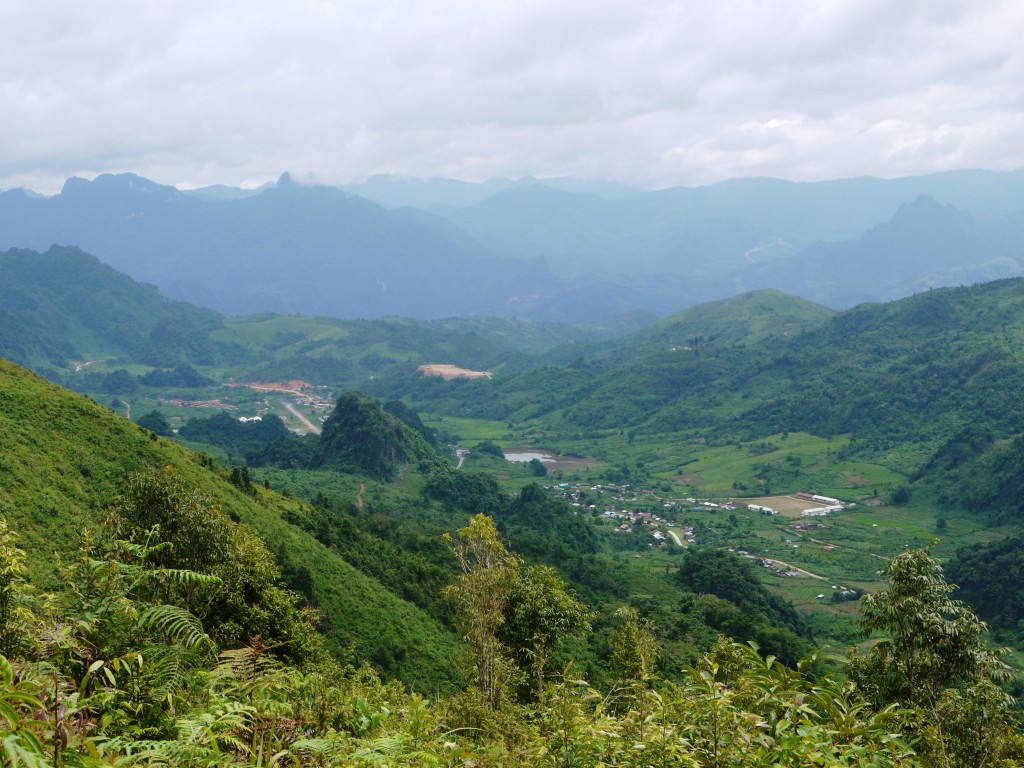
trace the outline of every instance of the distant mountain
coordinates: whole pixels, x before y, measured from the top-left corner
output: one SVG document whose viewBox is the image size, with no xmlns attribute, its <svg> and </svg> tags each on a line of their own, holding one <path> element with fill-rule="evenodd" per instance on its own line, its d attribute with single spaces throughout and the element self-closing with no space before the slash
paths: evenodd
<svg viewBox="0 0 1024 768">
<path fill-rule="evenodd" d="M 343 187 L 346 192 L 363 197 L 387 208 L 415 207 L 434 212 L 447 211 L 476 204 L 503 190 L 527 187 L 541 184 L 569 192 L 592 194 L 609 199 L 616 199 L 639 193 L 639 189 L 611 182 L 585 182 L 568 178 L 553 178 L 538 180 L 532 177 L 523 177 L 515 180 L 499 178 L 477 183 L 441 178 L 419 179 L 384 174 L 373 176 L 359 184 L 350 184 Z"/>
<path fill-rule="evenodd" d="M 509 296 L 551 288 L 555 282 L 540 263 L 507 262 L 488 257 L 485 249 L 446 221 L 414 210 L 392 212 L 333 188 L 299 186 L 283 175 L 274 188 L 249 197 L 216 202 L 195 197 L 129 174 L 99 177 L 91 182 L 71 178 L 59 195 L 48 199 L 31 198 L 19 190 L 0 194 L 0 246 L 44 250 L 53 244 L 76 244 L 138 280 L 155 284 L 169 295 L 232 314 L 266 311 L 357 317 L 396 315 L 424 318 L 449 316 L 505 303 Z"/>
<path fill-rule="evenodd" d="M 925 289 L 949 285 L 974 283 L 1021 274 L 1024 270 L 1024 247 L 1021 243 L 1024 227 L 1017 228 L 1016 237 L 1010 236 L 1008 222 L 1001 220 L 996 224 L 980 225 L 972 215 L 949 205 L 942 205 L 929 196 L 921 196 L 912 202 L 902 205 L 890 221 L 873 227 L 856 240 L 815 244 L 781 264 L 761 265 L 762 279 L 780 281 L 798 293 L 834 307 L 846 308 L 862 301 L 897 298 Z"/>
<path fill-rule="evenodd" d="M 227 201 L 248 198 L 259 194 L 268 189 L 272 189 L 277 185 L 273 182 L 267 182 L 259 187 L 252 189 L 246 189 L 218 184 L 194 189 L 182 190 L 185 195 L 208 201 Z"/>
<path fill-rule="evenodd" d="M 542 257 L 555 275 L 570 280 L 603 280 L 630 287 L 646 297 L 666 292 L 676 297 L 679 306 L 689 306 L 760 288 L 776 288 L 835 306 L 850 306 L 860 300 L 886 300 L 925 288 L 1021 274 L 1020 264 L 1007 259 L 1007 244 L 1021 241 L 1024 206 L 1024 172 L 960 171 L 892 180 L 861 178 L 802 184 L 774 179 L 740 179 L 698 188 L 677 187 L 614 200 L 562 191 L 542 185 L 504 190 L 479 203 L 444 214 L 472 236 L 507 257 Z M 856 242 L 863 237 L 863 251 L 884 243 L 884 255 L 875 256 L 878 262 L 901 269 L 888 284 L 869 271 L 840 265 L 835 273 L 829 265 L 831 259 L 864 260 L 846 247 L 831 244 Z M 951 226 L 975 230 L 948 240 L 949 205 L 967 217 L 952 216 Z M 845 291 L 821 290 L 822 275 L 805 276 L 807 270 L 822 272 L 827 282 L 843 283 Z M 904 204 L 912 208 L 899 214 L 890 231 L 874 232 L 872 228 L 889 221 Z M 922 211 L 926 204 L 913 205 L 924 194 L 946 213 Z M 922 251 L 928 243 L 943 256 L 923 258 Z M 813 248 L 798 261 L 793 258 Z"/>
<path fill-rule="evenodd" d="M 348 189 L 398 207 L 390 210 L 336 188 L 299 185 L 287 175 L 257 191 L 218 187 L 182 192 L 129 174 L 68 181 L 60 195 L 45 199 L 17 190 L 0 194 L 0 246 L 44 250 L 52 244 L 78 245 L 136 279 L 158 285 L 167 295 L 234 314 L 268 311 L 352 318 L 490 316 L 601 325 L 607 316 L 643 312 L 657 316 L 758 289 L 773 288 L 836 308 L 900 297 L 932 287 L 964 284 L 1024 274 L 1024 172 L 961 171 L 900 179 L 858 178 L 806 184 L 770 179 L 738 179 L 703 187 L 642 192 L 563 179 L 494 180 L 480 184 L 440 179 L 422 181 L 380 176 Z"/>
</svg>

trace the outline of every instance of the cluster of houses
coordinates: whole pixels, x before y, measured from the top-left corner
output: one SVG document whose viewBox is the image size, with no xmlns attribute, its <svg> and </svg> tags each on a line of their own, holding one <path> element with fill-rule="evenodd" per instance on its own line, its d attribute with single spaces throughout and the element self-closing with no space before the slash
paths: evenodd
<svg viewBox="0 0 1024 768">
<path fill-rule="evenodd" d="M 612 507 L 606 507 L 602 515 L 605 519 L 622 521 L 615 529 L 620 532 L 628 532 L 632 530 L 638 521 L 652 530 L 651 535 L 658 544 L 667 542 L 667 535 L 661 528 L 676 529 L 676 524 L 658 515 L 648 512 L 625 510 L 619 511 Z M 695 543 L 695 535 L 692 526 L 685 526 L 672 531 L 668 534 L 678 543 L 687 545 Z"/>
<path fill-rule="evenodd" d="M 573 485 L 562 483 L 550 489 L 573 506 L 597 511 L 599 504 L 590 502 L 594 496 L 611 496 L 610 500 L 618 504 L 601 503 L 603 510 L 600 515 L 606 520 L 619 521 L 615 531 L 626 532 L 634 530 L 638 522 L 650 529 L 655 544 L 663 544 L 670 538 L 678 544 L 692 544 L 695 540 L 692 526 L 677 527 L 676 523 L 654 512 L 629 509 L 625 505 L 656 501 L 654 491 L 649 489 L 634 491 L 627 485 Z M 672 509 L 678 506 L 674 501 L 663 503 L 663 508 Z"/>
<path fill-rule="evenodd" d="M 649 528 L 656 543 L 664 543 L 670 538 L 680 544 L 696 543 L 693 527 L 684 527 L 656 512 L 631 509 L 629 505 L 650 506 L 659 500 L 652 489 L 634 490 L 629 485 L 603 484 L 596 485 L 561 483 L 548 489 L 575 507 L 590 510 L 596 515 L 601 508 L 601 516 L 608 521 L 617 521 L 616 530 L 622 532 L 635 531 L 638 523 Z M 743 508 L 760 514 L 776 516 L 780 514 L 779 510 L 760 504 L 725 501 L 718 502 L 690 497 L 683 502 L 665 501 L 661 506 L 666 509 L 668 517 L 675 517 L 671 510 L 686 509 L 713 511 L 728 511 Z M 800 515 L 805 518 L 822 517 L 852 506 L 832 497 L 800 492 L 793 495 L 800 500 L 819 504 L 802 510 Z M 798 530 L 825 527 L 819 522 L 797 522 L 794 527 Z M 798 575 L 781 568 L 777 573 L 787 576 Z M 764 564 L 774 570 L 781 567 L 769 561 Z"/>
</svg>

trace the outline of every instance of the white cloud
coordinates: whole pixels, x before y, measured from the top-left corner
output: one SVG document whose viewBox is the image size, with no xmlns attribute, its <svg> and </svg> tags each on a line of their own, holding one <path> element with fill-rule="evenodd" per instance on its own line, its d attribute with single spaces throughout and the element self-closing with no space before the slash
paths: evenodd
<svg viewBox="0 0 1024 768">
<path fill-rule="evenodd" d="M 287 170 L 327 182 L 346 182 L 379 172 L 481 179 L 496 175 L 581 175 L 652 185 L 705 183 L 741 174 L 813 179 L 865 174 L 889 176 L 959 167 L 1014 168 L 1024 163 L 1019 140 L 1024 102 L 1018 74 L 1024 67 L 1017 39 L 1024 17 L 1020 3 L 949 0 L 753 0 L 540 1 L 487 4 L 456 0 L 299 0 L 286 4 L 266 0 L 156 3 L 14 0 L 0 7 L 0 189 L 25 184 L 52 192 L 68 175 L 130 170 L 170 184 L 257 183 Z"/>
</svg>

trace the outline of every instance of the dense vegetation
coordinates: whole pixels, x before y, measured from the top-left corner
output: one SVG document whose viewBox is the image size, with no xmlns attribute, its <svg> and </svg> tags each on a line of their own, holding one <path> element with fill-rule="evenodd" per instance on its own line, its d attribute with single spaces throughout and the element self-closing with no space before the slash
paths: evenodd
<svg viewBox="0 0 1024 768">
<path fill-rule="evenodd" d="M 408 764 L 412 765 L 711 766 L 1013 766 L 1024 758 L 1024 739 L 1015 731 L 1008 700 L 994 684 L 1000 673 L 996 655 L 983 647 L 983 625 L 954 600 L 928 551 L 907 552 L 888 565 L 889 587 L 866 602 L 865 629 L 885 629 L 893 638 L 852 661 L 853 686 L 760 656 L 754 649 L 722 640 L 677 682 L 659 680 L 651 671 L 658 648 L 647 624 L 630 608 L 619 612 L 608 669 L 611 686 L 602 691 L 549 665 L 558 643 L 588 630 L 588 612 L 550 569 L 525 567 L 501 543 L 489 518 L 477 516 L 454 544 L 462 575 L 446 591 L 456 604 L 466 641 L 467 691 L 432 702 L 379 679 L 370 669 L 327 661 L 309 625 L 300 620 L 277 644 L 255 635 L 243 645 L 218 643 L 209 627 L 226 625 L 219 617 L 199 618 L 221 583 L 200 557 L 174 563 L 201 569 L 172 568 L 160 561 L 177 549 L 152 528 L 141 544 L 114 537 L 104 547 L 88 543 L 64 569 L 64 589 L 44 596 L 26 580 L 24 553 L 0 516 L 0 759 L 11 766 L 214 765 L 224 766 Z M 170 476 L 139 475 L 121 503 L 128 520 L 116 532 L 133 538 L 142 532 L 131 519 L 147 496 L 180 521 L 199 509 Z"/>
<path fill-rule="evenodd" d="M 729 476 L 729 495 L 805 490 L 814 464 L 875 462 L 890 473 L 882 497 L 897 513 L 907 505 L 934 505 L 935 529 L 1019 522 L 1024 429 L 1011 392 L 1024 377 L 1024 290 L 1020 281 L 1003 281 L 833 314 L 775 293 L 753 294 L 672 319 L 620 343 L 580 344 L 547 355 L 541 364 L 477 338 L 465 353 L 501 365 L 493 380 L 416 379 L 417 342 L 455 350 L 457 338 L 404 320 L 352 325 L 266 316 L 241 323 L 158 303 L 140 313 L 156 320 L 135 351 L 104 342 L 108 362 L 53 374 L 120 401 L 177 389 L 214 393 L 213 374 L 245 370 L 260 349 L 286 369 L 293 353 L 321 372 L 340 366 L 388 403 L 350 390 L 338 397 L 320 435 L 293 436 L 262 398 L 263 421 L 243 423 L 228 413 L 179 421 L 178 437 L 205 454 L 175 446 L 162 403 L 134 424 L 0 361 L 0 510 L 8 526 L 1 652 L 15 663 L 7 686 L 39 699 L 39 710 L 75 712 L 83 730 L 67 739 L 98 760 L 185 761 L 179 730 L 231 710 L 240 714 L 193 759 L 256 762 L 287 753 L 294 762 L 362 760 L 504 764 L 672 761 L 750 764 L 786 751 L 787 721 L 804 730 L 791 744 L 793 764 L 809 760 L 810 734 L 837 766 L 867 754 L 881 764 L 1010 765 L 1021 758 L 1000 662 L 984 645 L 985 628 L 950 592 L 929 550 L 893 560 L 885 575 L 892 591 L 864 598 L 863 629 L 880 632 L 846 669 L 854 688 L 830 681 L 837 669 L 820 658 L 796 671 L 823 624 L 780 597 L 775 579 L 722 547 L 751 541 L 749 515 L 698 519 L 692 508 L 673 512 L 712 547 L 654 546 L 638 520 L 624 532 L 601 520 L 600 489 L 579 482 L 573 507 L 536 482 L 544 465 L 511 467 L 500 444 L 583 446 L 606 459 L 592 474 L 646 492 L 699 481 L 676 473 L 718 448 L 741 456 L 746 475 Z M 1019 538 L 984 532 L 988 544 L 961 548 L 947 573 L 1003 642 L 1019 642 Z M 430 419 L 450 434 L 430 430 L 409 403 L 441 413 L 488 416 L 497 426 L 460 467 L 439 449 L 470 421 Z M 52 360 L 43 353 L 63 331 L 19 335 L 31 359 L 61 366 L 102 337 L 83 333 Z M 735 738 L 709 758 L 692 718 L 728 713 Z M 311 721 L 298 700 L 320 685 L 342 691 Z M 8 733 L 61 740 L 15 706 Z M 263 673 L 270 674 L 280 721 L 254 703 Z M 849 601 L 878 584 L 835 581 L 830 598 Z M 836 561 L 878 563 L 873 544 L 828 555 Z M 793 526 L 767 523 L 771 535 L 789 549 Z M 754 642 L 774 662 L 716 638 Z M 389 341 L 372 352 L 359 346 L 380 330 Z M 810 600 L 824 606 L 828 587 L 811 585 Z M 45 672 L 58 679 L 56 694 L 39 688 Z M 253 677 L 239 674 L 237 659 L 248 657 Z M 158 711 L 155 700 L 176 702 L 173 711 Z M 407 690 L 437 698 L 429 706 Z"/>
</svg>

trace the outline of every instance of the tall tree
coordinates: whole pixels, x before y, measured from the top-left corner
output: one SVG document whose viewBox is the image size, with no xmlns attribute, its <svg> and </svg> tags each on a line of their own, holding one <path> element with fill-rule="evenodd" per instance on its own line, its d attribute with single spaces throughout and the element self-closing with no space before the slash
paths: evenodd
<svg viewBox="0 0 1024 768">
<path fill-rule="evenodd" d="M 518 574 L 519 564 L 517 558 L 505 549 L 492 519 L 482 514 L 477 514 L 466 528 L 459 530 L 459 541 L 452 547 L 462 572 L 457 581 L 446 589 L 445 594 L 457 604 L 464 639 L 470 644 L 474 658 L 477 681 L 482 699 L 487 706 L 495 707 L 505 683 L 502 669 L 508 664 L 497 633 L 505 620 L 505 611 L 513 581 Z"/>
<path fill-rule="evenodd" d="M 997 652 L 986 645 L 987 626 L 964 603 L 951 597 L 955 587 L 946 581 L 930 545 L 924 549 L 906 550 L 890 560 L 881 573 L 889 583 L 888 588 L 863 596 L 861 625 L 866 634 L 878 631 L 886 635 L 865 654 L 851 653 L 850 676 L 860 690 L 879 708 L 895 703 L 910 709 L 905 725 L 920 738 L 919 749 L 936 763 L 948 767 L 981 765 L 996 755 L 1011 752 L 1018 760 L 1024 745 L 1010 727 L 1010 698 L 1000 692 L 994 683 L 1008 679 L 1008 671 Z"/>
</svg>

